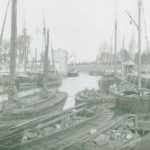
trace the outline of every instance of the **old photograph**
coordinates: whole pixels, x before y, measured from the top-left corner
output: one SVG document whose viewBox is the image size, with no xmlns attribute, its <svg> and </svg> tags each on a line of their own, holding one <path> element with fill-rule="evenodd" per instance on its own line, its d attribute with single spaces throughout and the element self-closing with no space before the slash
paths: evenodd
<svg viewBox="0 0 150 150">
<path fill-rule="evenodd" d="M 150 46 L 150 0 L 0 0 L 0 150 L 150 150 Z"/>
</svg>

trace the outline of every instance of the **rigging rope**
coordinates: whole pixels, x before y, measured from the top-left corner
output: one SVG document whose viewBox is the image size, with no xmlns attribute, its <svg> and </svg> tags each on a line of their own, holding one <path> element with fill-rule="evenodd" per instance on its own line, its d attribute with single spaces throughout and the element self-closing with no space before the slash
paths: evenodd
<svg viewBox="0 0 150 150">
<path fill-rule="evenodd" d="M 146 21 L 144 13 L 145 15 L 145 13 L 143 5 L 143 0 L 142 2 L 142 9 L 143 13 L 144 27 L 145 33 L 145 37 L 147 48 L 147 62 L 149 65 L 149 44 L 148 46 L 149 43 L 147 31 Z"/>
<path fill-rule="evenodd" d="M 10 2 L 10 0 L 8 0 L 7 6 L 4 18 L 2 27 L 0 37 L 0 47 L 2 42 L 4 30 L 7 17 L 8 10 Z"/>
</svg>

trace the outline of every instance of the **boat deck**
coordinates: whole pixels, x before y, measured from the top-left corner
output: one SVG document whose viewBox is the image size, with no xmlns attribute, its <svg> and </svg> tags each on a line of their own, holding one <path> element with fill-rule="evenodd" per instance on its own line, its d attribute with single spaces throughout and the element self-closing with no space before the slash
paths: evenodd
<svg viewBox="0 0 150 150">
<path fill-rule="evenodd" d="M 72 144 L 77 141 L 81 139 L 84 137 L 94 133 L 98 130 L 97 129 L 104 127 L 113 117 L 113 112 L 107 109 L 108 110 L 99 111 L 99 112 L 94 119 L 89 122 L 83 122 L 83 125 L 82 123 L 77 126 L 72 126 L 68 129 L 65 129 L 60 132 L 57 133 L 50 137 L 49 136 L 49 140 L 46 140 L 42 139 L 42 142 L 35 141 L 33 145 L 33 143 L 30 143 L 24 147 L 23 145 L 21 148 L 21 150 L 27 150 L 25 149 L 32 150 L 41 150 L 55 149 L 59 150 L 63 149 L 71 144 Z"/>
</svg>

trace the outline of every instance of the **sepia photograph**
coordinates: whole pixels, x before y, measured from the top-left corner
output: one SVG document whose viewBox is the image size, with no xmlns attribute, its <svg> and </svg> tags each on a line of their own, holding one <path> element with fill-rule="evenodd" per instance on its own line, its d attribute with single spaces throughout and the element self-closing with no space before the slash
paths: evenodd
<svg viewBox="0 0 150 150">
<path fill-rule="evenodd" d="M 150 150 L 150 46 L 150 0 L 0 0 L 0 150 Z"/>
</svg>

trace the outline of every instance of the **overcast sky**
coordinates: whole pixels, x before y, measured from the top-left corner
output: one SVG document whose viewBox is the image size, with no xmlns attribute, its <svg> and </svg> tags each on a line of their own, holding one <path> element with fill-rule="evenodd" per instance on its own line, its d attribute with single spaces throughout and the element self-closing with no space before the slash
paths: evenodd
<svg viewBox="0 0 150 150">
<path fill-rule="evenodd" d="M 50 28 L 51 34 L 51 38 L 53 42 L 53 48 L 60 48 L 75 52 L 79 61 L 88 60 L 90 61 L 95 59 L 98 52 L 99 47 L 105 42 L 111 43 L 111 38 L 114 37 L 114 30 L 115 8 L 115 0 L 18 0 L 18 35 L 22 31 L 24 19 L 24 13 L 26 17 L 26 25 L 28 33 L 32 36 L 32 45 L 31 50 L 33 55 L 37 46 L 39 54 L 43 50 L 42 45 L 42 35 L 39 34 L 35 35 L 35 28 L 42 30 L 43 23 L 42 16 L 42 7 L 44 10 L 46 22 L 47 27 Z M 125 45 L 127 49 L 132 35 L 134 31 L 135 39 L 137 42 L 137 31 L 134 25 L 129 24 L 129 19 L 124 10 L 128 10 L 137 22 L 137 0 L 118 0 L 118 52 L 122 44 L 123 37 L 125 37 Z M 148 36 L 150 35 L 150 0 L 143 0 L 147 28 Z M 4 14 L 8 0 L 0 0 L 0 28 L 4 17 Z M 10 37 L 10 8 L 9 11 L 4 35 L 5 39 Z M 144 37 L 145 31 L 144 32 L 144 25 L 142 30 L 143 38 L 143 48 L 144 50 L 145 41 Z"/>
</svg>

